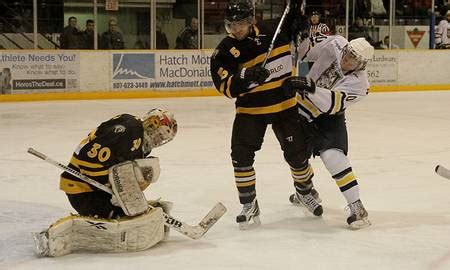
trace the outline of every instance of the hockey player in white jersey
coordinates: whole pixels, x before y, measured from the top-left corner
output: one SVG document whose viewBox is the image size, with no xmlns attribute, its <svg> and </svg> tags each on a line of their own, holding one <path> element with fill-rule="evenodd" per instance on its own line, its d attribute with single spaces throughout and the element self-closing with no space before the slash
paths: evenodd
<svg viewBox="0 0 450 270">
<path fill-rule="evenodd" d="M 369 85 L 367 73 L 365 69 L 368 62 L 373 56 L 374 48 L 363 38 L 355 39 L 349 42 L 342 36 L 319 36 L 303 41 L 299 47 L 299 60 L 315 62 L 306 77 L 290 77 L 283 83 L 288 95 L 297 95 L 300 115 L 307 119 L 312 141 L 312 151 L 315 156 L 319 155 L 325 166 L 332 176 L 347 202 L 351 213 L 347 219 L 347 222 L 351 228 L 362 228 L 370 225 L 368 214 L 360 200 L 358 183 L 347 156 L 348 146 L 347 130 L 345 120 L 345 111 L 347 107 L 363 99 L 368 93 Z M 291 202 L 298 203 L 295 194 L 290 197 Z"/>
</svg>

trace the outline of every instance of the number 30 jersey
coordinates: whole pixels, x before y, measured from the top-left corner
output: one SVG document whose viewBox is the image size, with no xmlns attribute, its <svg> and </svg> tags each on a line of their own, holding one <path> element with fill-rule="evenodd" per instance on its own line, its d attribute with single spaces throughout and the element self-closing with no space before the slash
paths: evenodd
<svg viewBox="0 0 450 270">
<path fill-rule="evenodd" d="M 306 40 L 300 45 L 299 52 L 299 56 L 302 61 L 309 61 L 314 63 L 307 76 L 312 79 L 316 84 L 316 92 L 313 94 L 308 94 L 303 97 L 298 94 L 297 98 L 300 113 L 310 121 L 322 114 L 335 114 L 344 111 L 348 106 L 361 100 L 368 94 L 369 84 L 366 70 L 355 71 L 344 73 L 340 66 L 343 48 L 349 43 L 343 36 L 325 36 L 320 35 Z"/>
<path fill-rule="evenodd" d="M 124 161 L 145 158 L 142 150 L 143 136 L 143 128 L 141 120 L 132 115 L 126 114 L 121 114 L 101 124 L 94 130 L 88 134 L 87 138 L 83 139 L 75 150 L 68 166 L 69 167 L 98 182 L 105 185 L 109 183 L 108 176 L 110 167 Z M 97 188 L 89 184 L 66 172 L 62 172 L 60 180 L 60 189 L 69 194 L 75 194 L 95 191 Z"/>
</svg>

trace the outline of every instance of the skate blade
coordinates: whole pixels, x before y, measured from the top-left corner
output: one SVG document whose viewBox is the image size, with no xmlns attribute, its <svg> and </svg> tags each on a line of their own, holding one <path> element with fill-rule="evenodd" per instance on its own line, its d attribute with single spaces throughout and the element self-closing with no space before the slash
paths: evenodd
<svg viewBox="0 0 450 270">
<path fill-rule="evenodd" d="M 250 220 L 254 222 L 252 222 L 246 221 L 238 223 L 239 225 L 239 229 L 242 230 L 247 230 L 255 228 L 261 225 L 260 219 L 259 216 L 255 216 L 250 219 Z"/>
<path fill-rule="evenodd" d="M 367 217 L 360 220 L 358 220 L 350 224 L 349 225 L 350 229 L 355 230 L 357 230 L 365 228 L 371 226 L 371 222 L 369 221 Z"/>
</svg>

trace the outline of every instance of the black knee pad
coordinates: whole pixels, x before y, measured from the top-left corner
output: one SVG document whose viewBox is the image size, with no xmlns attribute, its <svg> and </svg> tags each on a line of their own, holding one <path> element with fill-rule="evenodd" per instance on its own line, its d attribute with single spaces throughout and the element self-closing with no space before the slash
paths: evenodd
<svg viewBox="0 0 450 270">
<path fill-rule="evenodd" d="M 252 150 L 245 147 L 241 147 L 237 146 L 239 147 L 232 147 L 232 151 L 231 156 L 233 164 L 233 167 L 247 167 L 252 166 L 254 162 L 255 152 Z"/>
<path fill-rule="evenodd" d="M 285 153 L 284 151 L 284 157 L 286 161 L 291 167 L 296 168 L 301 168 L 305 166 L 306 166 L 308 158 L 307 153 L 305 152 L 290 152 L 286 151 Z"/>
</svg>

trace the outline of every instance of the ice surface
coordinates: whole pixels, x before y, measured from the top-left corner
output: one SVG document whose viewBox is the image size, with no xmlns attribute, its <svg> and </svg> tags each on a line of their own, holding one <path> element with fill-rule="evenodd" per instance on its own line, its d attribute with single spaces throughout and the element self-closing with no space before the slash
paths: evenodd
<svg viewBox="0 0 450 270">
<path fill-rule="evenodd" d="M 293 189 L 288 167 L 283 160 L 280 148 L 271 129 L 268 129 L 262 150 L 257 153 L 255 165 L 262 226 L 254 230 L 240 232 L 234 218 L 240 211 L 230 158 L 230 137 L 234 111 L 233 101 L 223 97 L 125 100 L 0 103 L 0 269 L 97 269 L 259 269 L 334 269 L 450 269 L 450 181 L 434 174 L 434 167 L 439 163 L 450 166 L 450 91 L 430 92 L 375 93 L 348 110 L 347 114 L 350 137 L 350 155 L 352 166 L 360 180 L 361 196 L 373 225 L 365 230 L 349 231 L 346 226 L 345 201 L 318 158 L 312 162 L 316 174 L 315 183 L 323 199 L 324 213 L 322 218 L 305 216 L 301 209 L 290 205 L 288 198 Z M 26 153 L 28 147 L 32 147 L 65 164 L 79 141 L 101 122 L 119 113 L 127 112 L 138 115 L 153 107 L 163 107 L 174 112 L 179 124 L 179 132 L 174 141 L 152 152 L 160 158 L 162 170 L 160 181 L 145 192 L 148 198 L 162 197 L 175 203 L 173 215 L 192 224 L 196 224 L 218 200 L 229 208 L 224 217 L 200 240 L 192 240 L 172 230 L 170 239 L 144 252 L 121 254 L 73 254 L 58 258 L 36 258 L 32 252 L 31 232 L 40 231 L 59 218 L 69 214 L 72 210 L 63 192 L 58 190 L 59 169 Z"/>
</svg>

